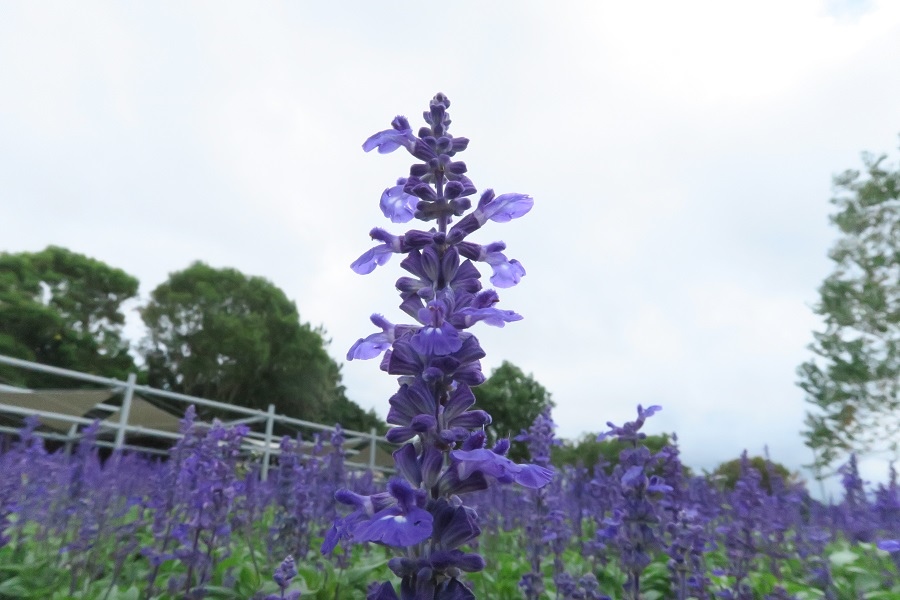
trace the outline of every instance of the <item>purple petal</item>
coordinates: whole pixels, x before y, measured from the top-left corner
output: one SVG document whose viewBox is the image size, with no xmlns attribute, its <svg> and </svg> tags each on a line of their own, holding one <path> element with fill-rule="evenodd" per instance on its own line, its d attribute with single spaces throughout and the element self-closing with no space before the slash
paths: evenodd
<svg viewBox="0 0 900 600">
<path fill-rule="evenodd" d="M 504 310 L 491 307 L 479 309 L 468 308 L 458 311 L 458 314 L 465 316 L 466 327 L 483 320 L 486 324 L 497 327 L 504 327 L 505 323 L 522 320 L 522 316 L 510 310 Z"/>
<path fill-rule="evenodd" d="M 418 198 L 403 191 L 405 184 L 402 184 L 386 189 L 383 193 L 380 200 L 380 207 L 385 217 L 389 218 L 393 223 L 406 223 L 413 219 Z"/>
<path fill-rule="evenodd" d="M 366 600 L 400 600 L 390 582 L 384 582 L 373 592 L 368 595 Z"/>
<path fill-rule="evenodd" d="M 341 535 L 341 531 L 338 526 L 338 522 L 334 522 L 324 536 L 324 540 L 320 548 L 321 555 L 330 555 L 340 540 Z"/>
<path fill-rule="evenodd" d="M 488 220 L 503 223 L 522 216 L 528 213 L 533 206 L 534 201 L 532 197 L 526 194 L 508 193 L 494 198 L 480 209 L 482 217 L 481 222 Z"/>
<path fill-rule="evenodd" d="M 373 334 L 365 338 L 358 339 L 347 353 L 347 360 L 362 359 L 369 359 L 377 357 L 391 346 L 391 341 L 385 332 Z"/>
<path fill-rule="evenodd" d="M 433 394 L 421 380 L 417 380 L 413 385 L 404 385 L 390 398 L 389 402 L 391 407 L 388 413 L 387 420 L 391 424 L 408 426 L 417 415 L 424 414 L 434 414 L 436 410 L 436 401 Z"/>
<path fill-rule="evenodd" d="M 371 520 L 361 523 L 354 529 L 353 536 L 356 542 L 374 542 L 397 547 L 407 547 L 423 541 L 431 536 L 433 519 L 431 513 L 414 506 L 408 513 L 403 513 L 399 507 L 391 507 L 373 515 Z"/>
<path fill-rule="evenodd" d="M 662 410 L 662 407 L 658 405 L 653 405 L 645 409 L 641 409 L 640 404 L 638 408 L 639 418 L 645 419 Z"/>
<path fill-rule="evenodd" d="M 493 274 L 490 279 L 491 283 L 496 286 L 502 288 L 507 288 L 515 286 L 526 273 L 524 268 L 516 259 L 508 260 L 504 254 L 498 252 L 485 257 L 485 261 L 489 263 L 493 270 Z"/>
<path fill-rule="evenodd" d="M 381 244 L 369 250 L 362 255 L 355 261 L 351 265 L 351 269 L 358 274 L 366 274 L 370 273 L 378 266 L 384 265 L 390 258 L 393 253 L 393 249 L 386 244 Z"/>
<path fill-rule="evenodd" d="M 416 437 L 418 434 L 415 430 L 410 427 L 404 426 L 397 426 L 389 429 L 385 435 L 386 441 L 392 444 L 403 444 Z"/>
<path fill-rule="evenodd" d="M 469 410 L 452 419 L 446 419 L 448 427 L 458 427 L 470 430 L 482 427 L 491 423 L 491 417 L 486 411 L 480 410 Z"/>
<path fill-rule="evenodd" d="M 518 465 L 511 460 L 486 449 L 477 449 L 468 451 L 459 450 L 451 452 L 451 458 L 457 461 L 457 472 L 460 479 L 464 480 L 474 473 L 479 472 L 487 476 L 492 477 L 503 483 L 515 482 L 527 487 L 540 488 L 547 484 L 552 478 L 552 471 L 538 465 Z"/>
<path fill-rule="evenodd" d="M 411 130 L 406 129 L 402 130 L 391 129 L 379 132 L 369 137 L 362 146 L 364 151 L 367 152 L 377 148 L 380 154 L 390 153 L 402 146 L 408 149 L 412 148 L 414 144 L 415 138 L 412 134 Z"/>
<path fill-rule="evenodd" d="M 644 472 L 643 467 L 638 465 L 629 467 L 623 475 L 621 479 L 622 484 L 629 487 L 636 487 L 642 480 L 643 482 Z"/>
<path fill-rule="evenodd" d="M 460 350 L 463 343 L 458 332 L 453 326 L 448 323 L 444 323 L 439 327 L 424 327 L 410 339 L 410 345 L 417 352 L 425 356 L 444 356 Z"/>
<path fill-rule="evenodd" d="M 382 328 L 382 332 L 369 335 L 368 337 L 357 340 L 348 352 L 347 357 L 348 360 L 360 359 L 369 359 L 377 357 L 383 352 L 389 349 L 395 338 L 395 326 L 384 318 L 381 314 L 373 314 L 371 320 L 374 324 Z"/>
<path fill-rule="evenodd" d="M 417 459 L 415 448 L 413 444 L 407 443 L 392 454 L 397 471 L 404 477 L 418 487 L 422 481 L 422 471 Z"/>
<path fill-rule="evenodd" d="M 457 450 L 451 452 L 451 458 L 458 461 L 457 468 L 457 472 L 461 480 L 466 480 L 472 473 L 479 472 L 495 477 L 504 472 L 503 465 L 494 461 L 497 455 L 487 449 L 476 449 L 472 450 Z M 507 459 L 503 459 L 510 463 L 512 462 Z"/>
<path fill-rule="evenodd" d="M 452 393 L 444 408 L 444 419 L 451 420 L 475 404 L 475 397 L 470 388 L 465 385 L 459 385 Z"/>
<path fill-rule="evenodd" d="M 900 552 L 900 540 L 882 540 L 877 543 L 877 547 L 882 550 L 891 553 Z"/>
<path fill-rule="evenodd" d="M 475 596 L 472 591 L 468 588 L 456 578 L 451 578 L 441 583 L 438 589 L 435 597 L 441 600 L 475 600 Z"/>
<path fill-rule="evenodd" d="M 443 467 L 444 459 L 443 453 L 432 446 L 426 446 L 423 452 L 421 460 L 422 477 L 427 489 L 432 487 L 437 483 Z"/>
<path fill-rule="evenodd" d="M 520 465 L 521 469 L 514 477 L 516 483 L 525 487 L 536 489 L 542 488 L 550 482 L 553 476 L 553 470 L 539 465 L 530 464 Z"/>
</svg>

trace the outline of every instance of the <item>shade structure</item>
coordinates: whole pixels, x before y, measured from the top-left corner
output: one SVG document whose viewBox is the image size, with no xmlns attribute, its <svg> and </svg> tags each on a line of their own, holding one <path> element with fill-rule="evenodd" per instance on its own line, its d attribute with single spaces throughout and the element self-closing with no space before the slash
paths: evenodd
<svg viewBox="0 0 900 600">
<path fill-rule="evenodd" d="M 18 407 L 33 410 L 59 413 L 75 417 L 81 417 L 97 406 L 114 396 L 116 392 L 111 390 L 33 390 L 11 391 L 6 387 L 0 394 L 0 404 Z M 73 422 L 57 418 L 39 417 L 42 425 L 59 432 L 68 432 Z M 0 407 L 0 413 L 4 413 L 2 405 Z"/>
<path fill-rule="evenodd" d="M 106 417 L 101 420 L 105 429 L 118 427 L 120 417 L 117 409 L 121 402 L 114 397 L 122 393 L 118 390 L 74 390 L 70 389 L 38 390 L 14 390 L 6 385 L 0 392 L 0 413 L 20 418 L 24 415 L 3 410 L 3 405 L 37 411 L 52 412 L 77 417 L 83 417 L 93 412 L 101 405 L 105 405 L 114 410 Z M 127 425 L 173 433 L 178 433 L 180 425 L 180 418 L 152 404 L 142 397 L 133 395 Z M 71 428 L 72 422 L 61 418 L 39 417 L 42 426 L 64 434 Z"/>
<path fill-rule="evenodd" d="M 133 395 L 128 420 L 128 425 L 163 431 L 170 433 L 178 433 L 180 426 L 180 418 L 155 406 L 139 395 Z M 113 427 L 117 427 L 119 423 L 119 413 L 114 413 L 103 421 Z"/>
</svg>

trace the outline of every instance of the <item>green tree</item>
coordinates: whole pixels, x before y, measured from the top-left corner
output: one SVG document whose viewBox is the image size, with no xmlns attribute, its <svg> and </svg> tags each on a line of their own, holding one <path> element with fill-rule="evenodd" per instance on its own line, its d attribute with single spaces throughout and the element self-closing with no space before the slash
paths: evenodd
<svg viewBox="0 0 900 600">
<path fill-rule="evenodd" d="M 226 403 L 265 410 L 271 402 L 279 413 L 312 421 L 321 421 L 331 416 L 343 416 L 347 411 L 338 364 L 327 354 L 323 330 L 301 322 L 296 306 L 280 289 L 264 278 L 247 276 L 234 269 L 216 269 L 196 261 L 187 269 L 171 274 L 168 280 L 156 288 L 140 313 L 150 333 L 141 346 L 151 385 Z M 344 423 L 347 428 L 361 423 Z"/>
<path fill-rule="evenodd" d="M 121 333 L 125 318 L 121 308 L 123 303 L 137 295 L 138 280 L 121 270 L 89 257 L 59 247 L 52 246 L 35 253 L 0 253 L 0 353 L 44 364 L 110 377 L 123 379 L 136 367 Z M 82 385 L 75 381 L 20 369 L 4 368 L 0 372 L 0 380 L 29 387 L 62 387 Z"/>
<path fill-rule="evenodd" d="M 549 392 L 530 375 L 526 375 L 520 368 L 505 360 L 501 366 L 493 370 L 489 378 L 482 384 L 472 389 L 476 398 L 476 407 L 486 411 L 492 416 L 492 422 L 487 430 L 490 441 L 495 441 L 502 437 L 513 437 L 528 428 L 545 407 L 551 407 L 555 405 Z M 515 443 L 511 452 L 513 459 L 522 457 L 528 452 Z"/>
<path fill-rule="evenodd" d="M 748 459 L 748 465 L 759 473 L 761 477 L 760 486 L 768 493 L 772 494 L 772 478 L 776 477 L 789 484 L 798 481 L 798 476 L 783 465 L 769 460 L 761 456 L 756 456 Z M 741 474 L 741 457 L 719 464 L 708 476 L 724 489 L 733 490 Z"/>
<path fill-rule="evenodd" d="M 619 454 L 631 445 L 622 442 L 615 438 L 597 441 L 597 433 L 587 433 L 575 441 L 566 440 L 559 446 L 554 448 L 552 458 L 553 464 L 559 467 L 566 465 L 574 466 L 580 464 L 590 469 L 602 462 L 607 473 L 611 473 L 612 468 L 619 462 Z M 670 437 L 666 434 L 650 435 L 640 442 L 654 454 L 658 453 L 663 447 L 670 444 Z"/>
<path fill-rule="evenodd" d="M 896 445 L 900 428 L 898 417 L 900 382 L 900 170 L 883 165 L 886 158 L 864 154 L 865 177 L 858 171 L 850 170 L 835 178 L 836 195 L 831 201 L 838 209 L 830 221 L 839 228 L 841 236 L 828 254 L 835 268 L 819 288 L 820 300 L 815 309 L 824 319 L 825 331 L 813 332 L 814 342 L 808 347 L 817 356 L 798 367 L 799 385 L 806 393 L 806 401 L 812 406 L 806 416 L 804 436 L 815 457 L 813 465 L 820 477 L 850 452 L 863 453 Z"/>
</svg>

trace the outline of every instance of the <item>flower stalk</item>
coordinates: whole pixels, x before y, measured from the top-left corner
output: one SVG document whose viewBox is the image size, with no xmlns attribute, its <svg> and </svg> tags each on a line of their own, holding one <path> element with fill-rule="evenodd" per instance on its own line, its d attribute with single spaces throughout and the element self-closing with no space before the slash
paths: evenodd
<svg viewBox="0 0 900 600">
<path fill-rule="evenodd" d="M 411 324 L 394 324 L 378 313 L 370 318 L 379 331 L 357 341 L 347 354 L 348 360 L 382 357 L 380 369 L 398 377 L 399 389 L 390 400 L 388 441 L 401 446 L 393 455 L 398 475 L 387 484 L 387 491 L 366 496 L 340 489 L 335 498 L 352 509 L 349 515 L 336 519 L 323 544 L 322 553 L 330 554 L 341 539 L 382 544 L 398 552 L 388 565 L 400 580 L 400 597 L 390 581 L 371 586 L 370 600 L 475 598 L 461 580 L 462 573 L 483 570 L 485 558 L 464 548 L 480 535 L 477 513 L 460 498 L 467 493 L 485 489 L 493 482 L 539 488 L 549 483 L 553 470 L 543 465 L 517 464 L 506 457 L 510 442 L 506 439 L 487 449 L 484 428 L 492 423 L 489 413 L 473 408 L 476 400 L 470 388 L 484 382 L 480 361 L 485 355 L 476 337 L 467 330 L 479 321 L 498 328 L 523 318 L 515 312 L 495 307 L 500 298 L 494 289 L 482 289 L 477 263 L 485 263 L 492 269 L 491 284 L 500 288 L 515 286 L 526 272 L 518 260 L 506 258 L 502 241 L 482 245 L 466 239 L 489 221 L 506 222 L 529 213 L 534 202 L 529 195 L 483 193 L 474 206 L 471 198 L 477 191 L 457 155 L 466 149 L 469 139 L 450 135 L 449 99 L 437 93 L 424 114 L 425 125 L 414 134 L 406 117 L 396 116 L 390 129 L 374 134 L 363 145 L 363 150 L 389 153 L 404 147 L 417 161 L 406 176 L 383 192 L 380 204 L 383 215 L 396 224 L 416 219 L 436 224 L 429 230 L 410 230 L 398 236 L 376 227 L 369 234 L 378 243 L 350 265 L 355 272 L 366 275 L 396 254 L 405 255 L 400 265 L 408 274 L 395 282 L 401 298 L 400 309 L 415 321 Z"/>
</svg>

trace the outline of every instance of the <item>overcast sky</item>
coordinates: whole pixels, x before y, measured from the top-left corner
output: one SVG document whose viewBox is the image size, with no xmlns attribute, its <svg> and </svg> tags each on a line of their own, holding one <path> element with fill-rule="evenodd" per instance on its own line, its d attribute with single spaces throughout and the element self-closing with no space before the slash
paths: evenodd
<svg viewBox="0 0 900 600">
<path fill-rule="evenodd" d="M 3 2 L 0 8 L 0 252 L 37 251 L 53 243 L 99 259 L 139 277 L 143 299 L 171 273 L 197 260 L 266 277 L 295 299 L 302 319 L 328 329 L 333 357 L 342 362 L 351 343 L 373 331 L 367 317 L 374 311 L 403 322 L 393 282 L 402 274 L 396 259 L 367 277 L 353 274 L 348 264 L 371 245 L 367 233 L 373 225 L 404 232 L 381 217 L 377 199 L 412 163 L 407 154 L 364 154 L 360 143 L 402 113 L 417 127 L 429 99 L 440 90 L 451 98 L 452 133 L 472 139 L 463 157 L 477 188 L 532 194 L 536 206 L 526 218 L 481 230 L 474 241 L 504 240 L 528 272 L 519 287 L 501 291 L 501 305 L 526 317 L 498 331 L 481 325 L 475 331 L 486 351 L 485 372 L 509 359 L 553 392 L 559 435 L 572 438 L 633 417 L 637 403 L 663 405 L 647 429 L 678 432 L 686 462 L 700 469 L 768 445 L 774 459 L 795 469 L 812 458 L 799 437 L 805 405 L 794 375 L 818 322 L 810 308 L 830 267 L 825 254 L 838 235 L 828 224 L 832 175 L 861 165 L 861 151 L 896 155 L 900 122 L 900 3 L 803 0 L 608 2 L 381 2 L 127 3 Z M 350 398 L 384 415 L 396 384 L 371 361 L 353 361 L 342 369 Z M 143 335 L 139 319 L 131 313 L 128 335 Z"/>
</svg>

